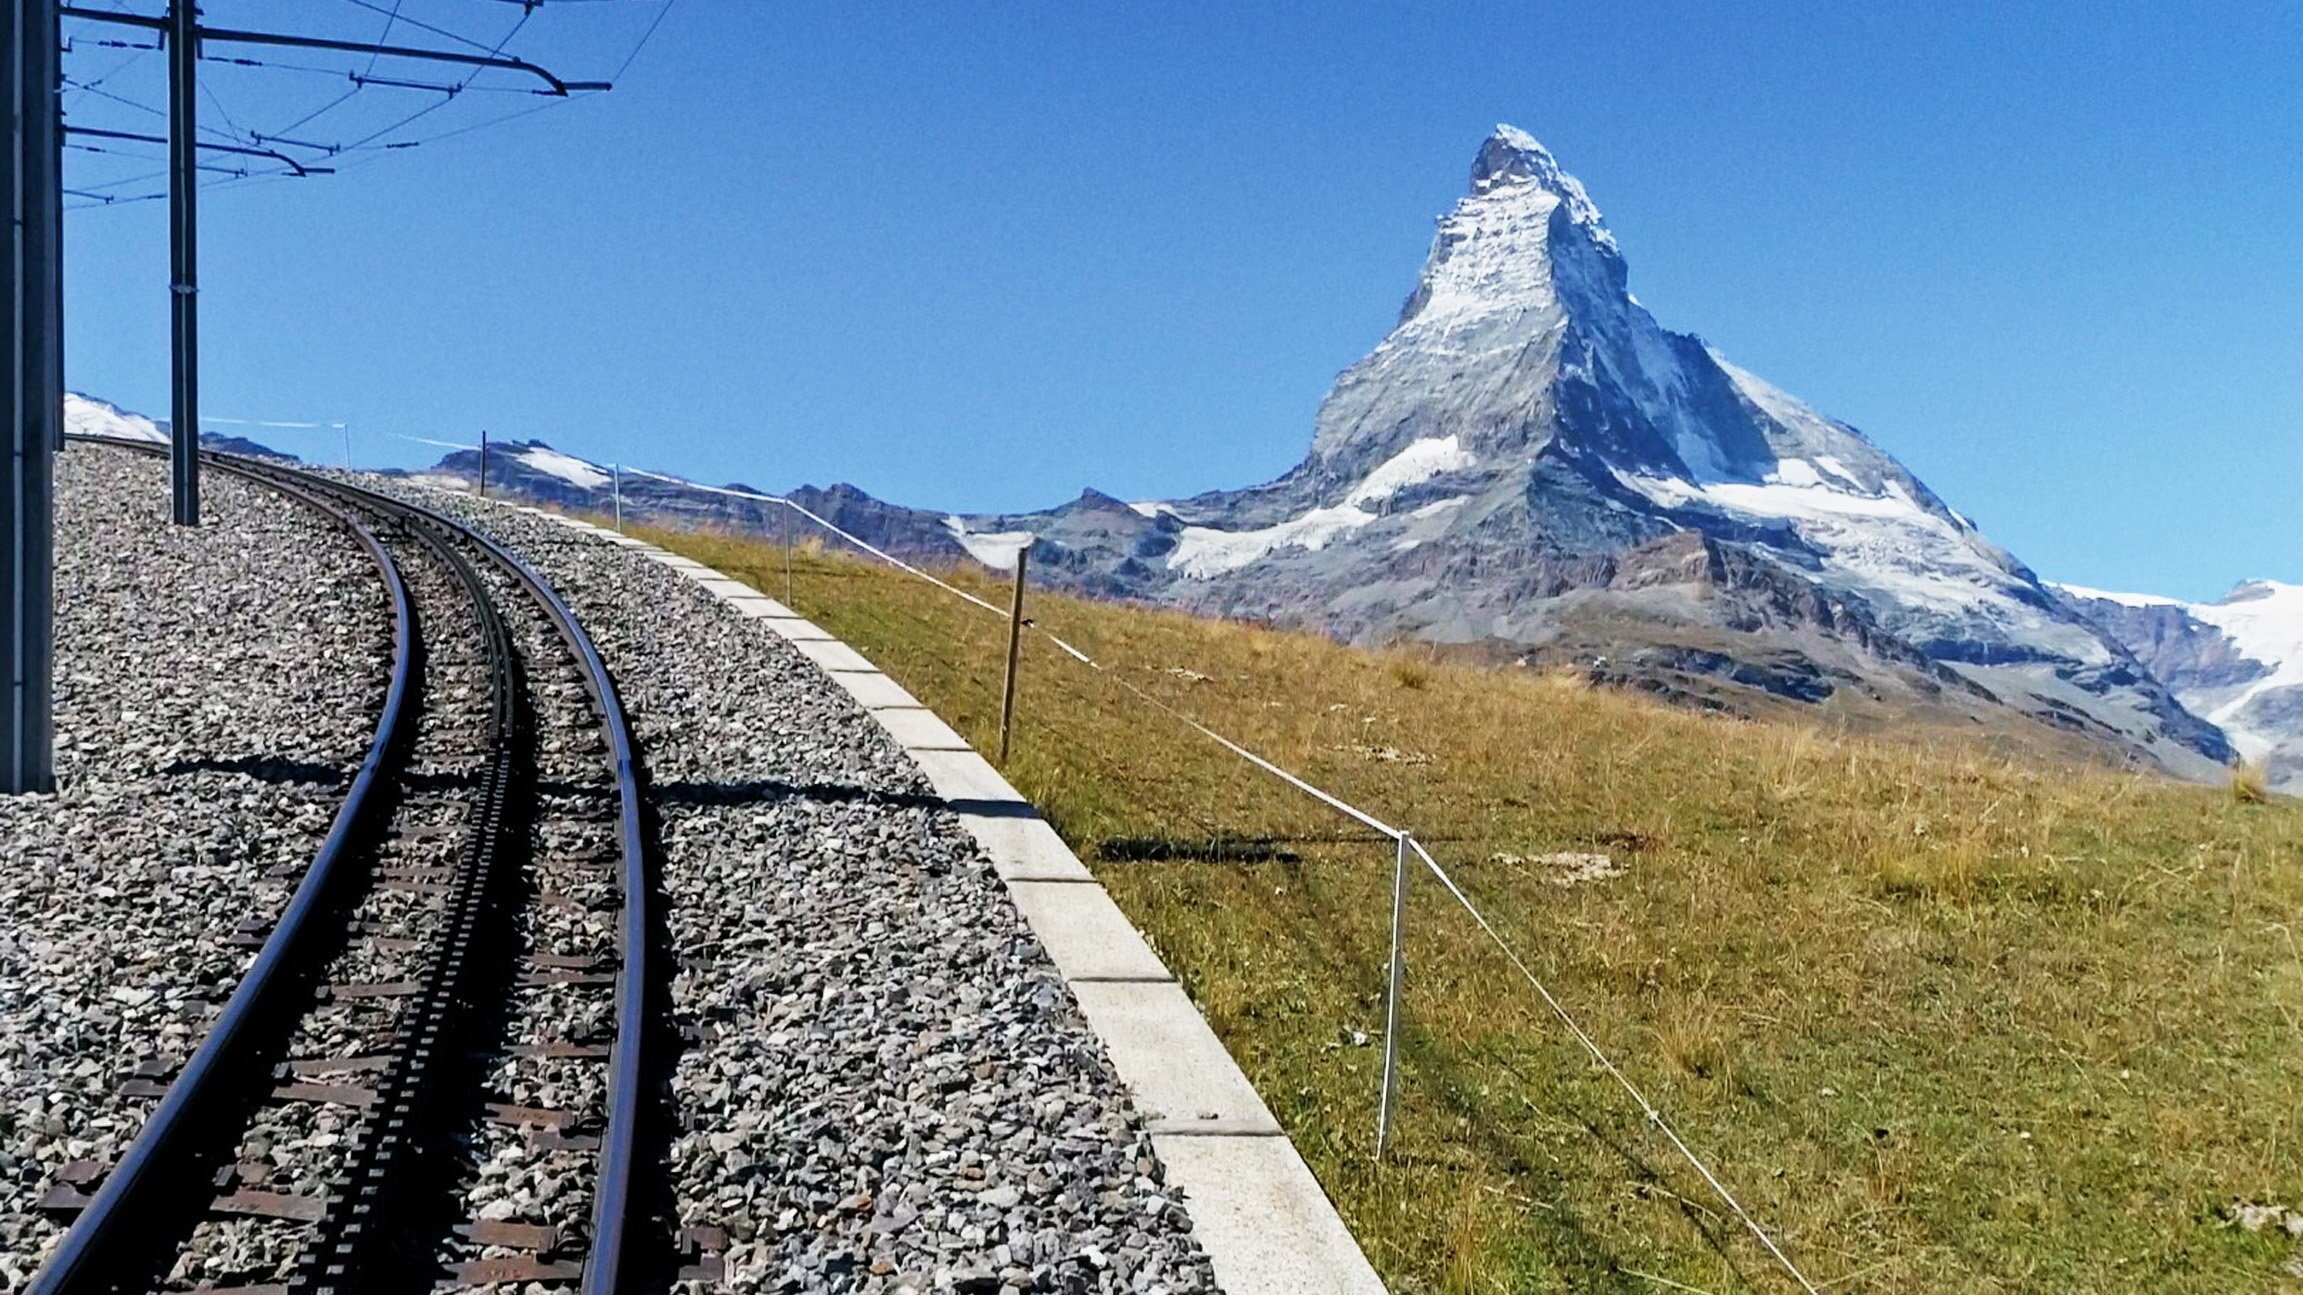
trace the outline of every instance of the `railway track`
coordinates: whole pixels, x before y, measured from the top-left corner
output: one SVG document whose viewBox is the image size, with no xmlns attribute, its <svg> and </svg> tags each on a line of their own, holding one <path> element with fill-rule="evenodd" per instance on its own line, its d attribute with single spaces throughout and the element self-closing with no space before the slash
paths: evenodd
<svg viewBox="0 0 2303 1295">
<path fill-rule="evenodd" d="M 189 1058 L 152 1058 L 130 1082 L 159 1097 L 139 1136 L 115 1164 L 70 1166 L 47 1204 L 74 1222 L 30 1288 L 39 1295 L 148 1290 L 342 1293 L 542 1283 L 602 1295 L 630 1288 L 636 1268 L 673 1259 L 667 1230 L 648 1198 L 652 916 L 641 774 L 613 680 L 582 626 L 545 580 L 490 539 L 411 503 L 278 466 L 213 456 L 210 461 L 337 519 L 374 559 L 395 610 L 392 676 L 372 748 L 348 789 L 332 828 L 279 918 L 232 934 L 259 952 Z"/>
</svg>

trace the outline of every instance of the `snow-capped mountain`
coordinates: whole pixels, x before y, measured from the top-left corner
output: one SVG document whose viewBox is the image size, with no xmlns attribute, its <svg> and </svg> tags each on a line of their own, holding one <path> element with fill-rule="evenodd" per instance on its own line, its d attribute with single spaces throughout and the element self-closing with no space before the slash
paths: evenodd
<svg viewBox="0 0 2303 1295">
<path fill-rule="evenodd" d="M 1591 197 L 1532 136 L 1502 125 L 1477 150 L 1468 191 L 1441 221 L 1420 277 L 1391 333 L 1340 377 L 1320 408 L 1307 458 L 1273 483 L 1170 501 L 1127 502 L 1092 490 L 1052 511 L 1006 516 L 944 516 L 884 503 L 847 486 L 793 495 L 876 545 L 909 555 L 1007 565 L 1025 536 L 1035 536 L 1034 573 L 1079 591 L 1305 625 L 1368 643 L 1408 636 L 1491 647 L 1526 659 L 1571 660 L 1597 675 L 1696 699 L 1722 681 L 1803 700 L 1927 707 L 1987 723 L 2013 710 L 2187 774 L 2206 775 L 2233 755 L 2221 732 L 2193 715 L 2113 636 L 2065 603 L 1864 435 L 1727 362 L 1695 337 L 1665 330 L 1628 290 L 1626 261 Z M 543 489 L 597 495 L 547 466 Z"/>
<path fill-rule="evenodd" d="M 2055 586 L 2070 604 L 2121 641 L 2191 710 L 2222 728 L 2242 757 L 2261 766 L 2274 788 L 2303 795 L 2303 586 L 2261 579 L 2244 583 L 2217 603 L 2189 603 L 2154 596 L 2109 592 L 2071 585 Z"/>
<path fill-rule="evenodd" d="M 163 445 L 169 444 L 171 439 L 167 424 L 121 408 L 106 401 L 68 391 L 64 399 L 64 429 L 67 436 L 88 436 L 130 440 Z M 203 437 L 203 447 L 227 452 L 290 460 L 296 457 L 244 437 L 211 433 Z"/>
<path fill-rule="evenodd" d="M 64 399 L 64 423 L 66 434 L 104 437 L 168 444 L 171 436 L 163 426 L 144 416 L 124 410 L 108 402 L 68 391 Z"/>
<path fill-rule="evenodd" d="M 1341 376 L 1321 407 L 1307 459 L 1264 487 L 1125 506 L 1094 492 L 1051 514 L 950 519 L 963 547 L 976 535 L 1041 534 L 1034 561 L 1083 586 L 1233 614 L 1312 622 L 1363 641 L 1411 634 L 1452 642 L 1486 641 L 1624 660 L 1625 651 L 1807 697 L 1843 688 L 1988 696 L 2056 724 L 2146 750 L 2166 765 L 2197 774 L 2230 757 L 2221 735 L 2182 708 L 2119 643 L 2057 601 L 2029 572 L 1864 435 L 1729 363 L 1693 336 L 1666 331 L 1628 290 L 1625 259 L 1589 194 L 1527 133 L 1502 125 L 1479 147 L 1468 192 L 1441 221 L 1420 279 L 1389 336 Z"/>
</svg>

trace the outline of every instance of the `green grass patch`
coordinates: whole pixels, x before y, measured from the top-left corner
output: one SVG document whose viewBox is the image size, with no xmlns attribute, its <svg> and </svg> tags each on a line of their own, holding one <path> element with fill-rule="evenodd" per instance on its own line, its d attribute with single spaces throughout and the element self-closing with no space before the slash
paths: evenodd
<svg viewBox="0 0 2303 1295">
<path fill-rule="evenodd" d="M 2302 1288 L 2295 1241 L 2226 1224 L 2232 1201 L 2303 1204 L 2303 806 L 2070 763 L 2050 740 L 2030 759 L 1947 728 L 1862 737 L 1803 719 L 1744 720 L 1683 712 L 1560 674 L 1455 663 L 1429 651 L 1355 651 L 1319 637 L 1034 592 L 1029 614 L 1108 664 L 1100 674 L 1027 640 L 1010 778 L 1072 842 L 1179 977 L 1277 1114 L 1395 1292 L 1779 1291 L 1792 1288 L 1434 884 L 1413 891 L 1403 1119 L 1392 1155 L 1372 1157 L 1391 865 L 1390 846 L 1227 754 L 1119 686 L 1129 683 L 1420 835 L 1581 1019 L 1826 1290 L 2218 1292 Z M 1004 623 L 908 576 L 804 546 L 791 559 L 775 546 L 705 534 L 648 536 L 779 597 L 858 648 L 986 751 L 996 744 Z M 1545 858 L 1563 852 L 1606 854 L 1619 874 L 1571 885 Z M 998 600 L 999 581 L 960 571 L 949 578 Z"/>
</svg>

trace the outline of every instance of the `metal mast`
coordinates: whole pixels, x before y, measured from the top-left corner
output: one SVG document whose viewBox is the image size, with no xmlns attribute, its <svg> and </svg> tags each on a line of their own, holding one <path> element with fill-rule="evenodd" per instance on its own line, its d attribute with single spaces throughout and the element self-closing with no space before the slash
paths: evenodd
<svg viewBox="0 0 2303 1295">
<path fill-rule="evenodd" d="M 61 24 L 63 15 L 159 32 L 169 53 L 171 246 L 173 517 L 181 525 L 198 523 L 197 187 L 200 149 L 274 157 L 301 174 L 320 171 L 270 149 L 197 142 L 197 66 L 202 41 L 351 52 L 516 72 L 536 77 L 550 96 L 610 88 L 603 82 L 568 82 L 527 60 L 284 34 L 201 28 L 192 0 L 173 0 L 164 16 L 81 8 L 49 0 L 0 0 L 0 122 L 6 150 L 0 157 L 0 203 L 7 217 L 0 248 L 6 306 L 0 313 L 0 405 L 10 421 L 0 472 L 0 794 L 53 790 L 52 653 L 53 454 L 63 442 Z M 88 135 L 159 141 L 122 132 L 83 130 Z"/>
<path fill-rule="evenodd" d="M 47 0 L 39 7 L 48 15 L 48 31 L 57 32 L 56 15 L 158 31 L 169 52 L 169 193 L 171 212 L 172 415 L 171 420 L 173 520 L 182 526 L 199 524 L 199 467 L 197 256 L 197 196 L 200 150 L 278 157 L 302 175 L 327 169 L 306 166 L 270 149 L 199 143 L 197 136 L 198 62 L 204 42 L 355 53 L 516 72 L 536 78 L 545 87 L 535 93 L 564 97 L 575 91 L 607 90 L 608 82 L 568 82 L 532 62 L 491 53 L 482 55 L 290 34 L 202 27 L 193 0 L 172 0 L 166 14 L 153 16 L 124 11 L 91 9 Z M 74 131 L 125 139 L 151 139 L 122 132 Z M 10 5 L 29 4 L 31 0 L 0 0 Z M 47 65 L 54 70 L 56 55 L 51 50 Z"/>
<path fill-rule="evenodd" d="M 188 527 L 200 523 L 198 456 L 199 445 L 197 261 L 197 192 L 199 177 L 197 132 L 198 12 L 190 0 L 172 0 L 164 39 L 168 45 L 172 360 L 171 463 L 173 522 Z"/>
<path fill-rule="evenodd" d="M 0 0 L 0 85 L 4 87 L 7 152 L 0 160 L 0 199 L 7 207 L 5 262 L 8 307 L 0 321 L 0 400 L 7 408 L 10 430 L 0 494 L 0 680 L 7 692 L 0 704 L 0 792 L 43 792 L 53 789 L 52 729 L 51 544 L 53 451 L 61 440 L 62 394 L 61 284 L 61 140 L 58 90 L 60 35 L 57 0 Z"/>
</svg>

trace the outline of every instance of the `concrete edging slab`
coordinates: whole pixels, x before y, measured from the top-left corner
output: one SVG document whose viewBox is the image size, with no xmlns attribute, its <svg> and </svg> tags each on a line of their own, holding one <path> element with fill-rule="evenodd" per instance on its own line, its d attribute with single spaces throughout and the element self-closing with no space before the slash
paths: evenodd
<svg viewBox="0 0 2303 1295">
<path fill-rule="evenodd" d="M 604 537 L 671 567 L 774 632 L 824 670 L 905 749 L 984 851 L 1132 1092 L 1172 1184 L 1181 1187 L 1194 1230 L 1226 1295 L 1385 1295 L 1382 1284 L 1313 1175 L 1251 1084 L 1159 958 L 1074 853 L 1021 795 L 955 731 L 848 645 L 778 602 L 700 563 L 574 518 L 525 507 L 520 510 Z"/>
</svg>

